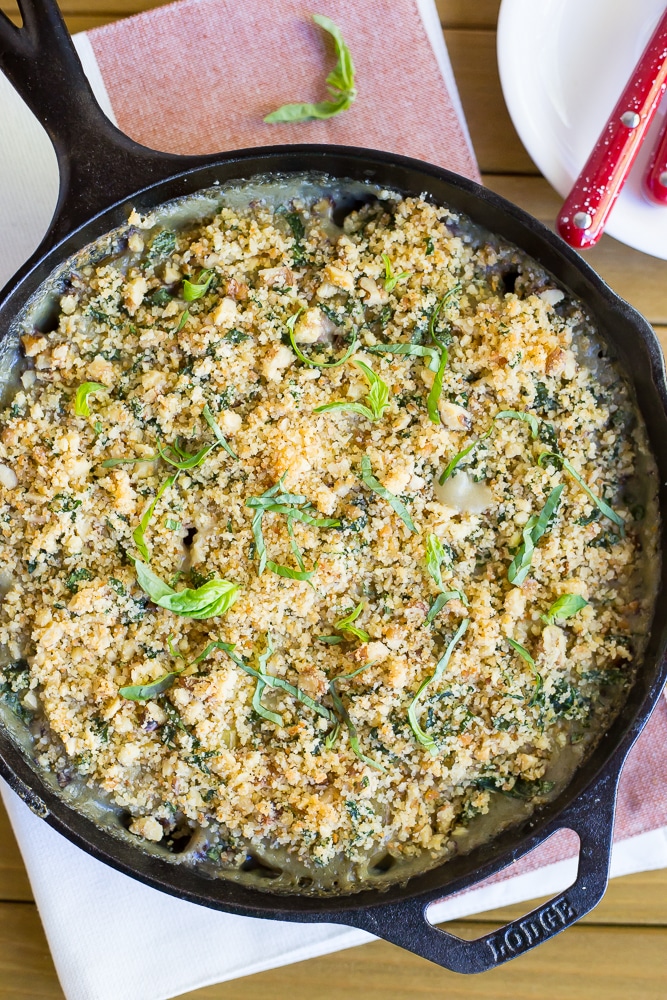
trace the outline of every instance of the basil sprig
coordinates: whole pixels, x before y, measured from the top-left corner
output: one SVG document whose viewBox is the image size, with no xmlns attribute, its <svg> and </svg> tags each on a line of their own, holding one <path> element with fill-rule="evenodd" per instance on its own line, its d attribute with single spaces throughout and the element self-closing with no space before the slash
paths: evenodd
<svg viewBox="0 0 667 1000">
<path fill-rule="evenodd" d="M 97 382 L 85 382 L 78 387 L 76 393 L 74 410 L 76 416 L 85 417 L 90 416 L 90 410 L 88 401 L 88 397 L 100 391 L 108 391 L 108 387 L 101 383 Z"/>
<path fill-rule="evenodd" d="M 538 466 L 543 467 L 548 459 L 552 459 L 558 461 L 575 480 L 588 496 L 604 516 L 616 524 L 620 531 L 621 537 L 625 537 L 625 522 L 606 502 L 595 494 L 586 484 L 579 473 L 575 469 L 569 460 L 559 453 L 548 451 L 543 451 L 538 458 Z"/>
<path fill-rule="evenodd" d="M 253 708 L 258 715 L 281 728 L 285 727 L 282 718 L 279 714 L 269 710 L 264 707 L 261 702 L 262 693 L 267 684 L 264 678 L 266 675 L 266 665 L 274 651 L 271 641 L 270 635 L 267 635 L 267 647 L 266 651 L 258 656 L 258 671 L 261 676 L 257 681 L 252 701 Z"/>
<path fill-rule="evenodd" d="M 360 615 L 364 607 L 363 600 L 353 608 L 348 610 L 346 615 L 335 622 L 334 628 L 339 631 L 352 636 L 363 642 L 369 641 L 370 635 L 364 630 L 352 624 Z"/>
<path fill-rule="evenodd" d="M 302 307 L 299 311 L 291 316 L 288 320 L 286 324 L 291 345 L 297 357 L 306 365 L 323 369 L 329 369 L 338 367 L 345 363 L 354 353 L 357 347 L 358 339 L 356 329 L 353 333 L 352 341 L 341 358 L 330 362 L 319 362 L 307 357 L 301 350 L 296 342 L 295 335 L 295 324 L 305 307 Z"/>
<path fill-rule="evenodd" d="M 281 577 L 309 582 L 316 571 L 317 562 L 312 570 L 306 570 L 301 551 L 296 541 L 294 533 L 294 522 L 299 522 L 315 527 L 326 528 L 340 526 L 340 519 L 319 517 L 314 514 L 312 505 L 305 496 L 282 491 L 286 472 L 276 484 L 259 497 L 251 497 L 246 500 L 246 506 L 254 510 L 252 522 L 252 530 L 255 547 L 255 555 L 259 558 L 258 576 L 267 568 Z M 263 518 L 266 513 L 280 514 L 286 516 L 288 534 L 292 551 L 299 566 L 298 570 L 278 564 L 268 559 L 262 526 Z"/>
<path fill-rule="evenodd" d="M 385 252 L 381 256 L 385 266 L 384 287 L 385 291 L 392 292 L 398 283 L 406 280 L 410 277 L 410 273 L 406 271 L 395 274 L 393 268 L 390 258 Z"/>
<path fill-rule="evenodd" d="M 537 668 L 535 661 L 531 655 L 525 647 L 517 641 L 507 636 L 505 636 L 508 642 L 519 656 L 528 664 L 534 674 L 535 682 L 535 687 L 534 692 L 528 704 L 529 707 L 535 704 L 543 687 L 543 679 Z"/>
<path fill-rule="evenodd" d="M 334 677 L 329 683 L 329 691 L 338 717 L 332 730 L 325 739 L 325 747 L 332 750 L 339 736 L 341 723 L 345 724 L 348 730 L 348 736 L 351 749 L 360 760 L 369 766 L 383 773 L 387 773 L 385 768 L 376 761 L 364 754 L 361 749 L 357 730 L 338 692 L 336 685 L 343 681 L 352 679 L 373 665 L 374 661 L 370 661 L 352 672 Z"/>
<path fill-rule="evenodd" d="M 441 475 L 439 481 L 441 485 L 450 477 L 463 458 L 467 456 L 492 434 L 499 419 L 517 419 L 529 425 L 532 439 L 536 439 L 539 428 L 539 420 L 533 415 L 524 411 L 504 410 L 498 412 L 493 419 L 490 426 L 486 432 L 454 456 Z"/>
<path fill-rule="evenodd" d="M 187 588 L 178 592 L 156 575 L 145 563 L 138 559 L 133 559 L 138 584 L 155 604 L 176 614 L 197 620 L 203 620 L 224 614 L 233 604 L 237 598 L 240 589 L 239 585 L 220 579 L 212 579 L 196 589 Z"/>
<path fill-rule="evenodd" d="M 389 404 L 389 387 L 372 369 L 363 362 L 355 359 L 351 362 L 360 369 L 368 380 L 370 387 L 369 391 L 364 398 L 368 401 L 368 406 L 360 403 L 339 401 L 317 407 L 314 412 L 319 413 L 337 410 L 354 412 L 366 417 L 372 421 L 380 420 Z"/>
<path fill-rule="evenodd" d="M 408 709 L 408 719 L 413 733 L 418 742 L 427 749 L 434 756 L 438 755 L 439 749 L 437 742 L 422 729 L 417 716 L 418 704 L 425 690 L 432 684 L 440 680 L 450 660 L 456 646 L 467 630 L 471 619 L 465 618 L 461 622 L 456 632 L 448 644 L 444 653 L 438 662 L 434 673 L 423 681 L 416 693 Z"/>
<path fill-rule="evenodd" d="M 418 532 L 407 509 L 401 500 L 383 486 L 372 474 L 372 467 L 370 459 L 367 455 L 363 455 L 361 462 L 361 479 L 368 489 L 374 492 L 388 503 L 410 531 L 416 534 Z"/>
<path fill-rule="evenodd" d="M 530 572 L 534 548 L 546 532 L 550 530 L 550 525 L 560 503 L 560 498 L 564 488 L 564 484 L 560 484 L 551 491 L 539 516 L 531 515 L 525 525 L 523 531 L 523 540 L 508 570 L 508 581 L 516 586 L 521 586 Z"/>
<path fill-rule="evenodd" d="M 589 602 L 579 595 L 567 593 L 558 598 L 551 606 L 546 614 L 539 617 L 547 624 L 554 624 L 568 619 L 572 617 L 589 604 Z"/>
<path fill-rule="evenodd" d="M 284 105 L 265 117 L 264 121 L 268 123 L 285 122 L 295 122 L 313 119 L 328 119 L 349 108 L 356 99 L 355 72 L 351 54 L 337 25 L 327 17 L 315 14 L 312 20 L 331 35 L 334 41 L 338 61 L 334 69 L 326 78 L 327 89 L 331 95 L 329 99 L 316 103 L 297 103 Z"/>
<path fill-rule="evenodd" d="M 214 276 L 214 271 L 210 269 L 202 269 L 199 274 L 196 282 L 192 282 L 186 278 L 183 279 L 183 299 L 189 302 L 194 301 L 204 296 L 209 288 Z"/>
</svg>

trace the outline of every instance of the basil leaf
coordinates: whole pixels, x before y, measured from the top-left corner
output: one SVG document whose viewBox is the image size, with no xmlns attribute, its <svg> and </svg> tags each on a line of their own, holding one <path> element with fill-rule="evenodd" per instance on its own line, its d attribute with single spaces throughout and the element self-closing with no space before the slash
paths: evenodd
<svg viewBox="0 0 667 1000">
<path fill-rule="evenodd" d="M 352 341 L 342 357 L 337 360 L 330 362 L 319 362 L 306 357 L 301 350 L 296 342 L 294 328 L 296 321 L 303 310 L 303 307 L 287 321 L 287 325 L 290 343 L 295 354 L 306 365 L 323 369 L 328 369 L 335 368 L 345 363 L 354 353 L 357 347 L 358 339 L 356 330 L 354 331 Z"/>
<path fill-rule="evenodd" d="M 418 532 L 411 517 L 402 501 L 388 490 L 373 476 L 370 458 L 366 455 L 363 455 L 361 463 L 361 478 L 365 485 L 388 503 L 410 531 L 414 533 Z"/>
<path fill-rule="evenodd" d="M 589 604 L 589 602 L 579 595 L 567 593 L 558 598 L 551 606 L 546 615 L 540 615 L 541 619 L 547 624 L 553 624 L 559 621 L 563 621 L 573 616 Z"/>
<path fill-rule="evenodd" d="M 356 403 L 335 402 L 330 404 L 326 404 L 319 407 L 315 408 L 313 412 L 320 413 L 337 410 L 355 412 L 363 416 L 372 421 L 376 419 L 375 415 L 371 409 L 362 404 Z"/>
<path fill-rule="evenodd" d="M 265 708 L 261 703 L 261 696 L 263 691 L 266 686 L 266 682 L 263 678 L 266 674 L 266 665 L 274 650 L 271 641 L 270 635 L 267 635 L 267 647 L 266 652 L 258 656 L 258 671 L 262 678 L 258 678 L 252 701 L 253 707 L 257 714 L 281 728 L 284 728 L 284 723 L 280 715 Z"/>
<path fill-rule="evenodd" d="M 336 688 L 337 683 L 354 678 L 373 664 L 374 661 L 370 661 L 349 674 L 339 675 L 333 678 L 329 683 L 329 691 L 336 711 L 339 717 L 334 727 L 325 740 L 326 749 L 332 750 L 339 735 L 341 722 L 344 722 L 348 730 L 348 736 L 351 748 L 357 757 L 366 764 L 382 772 L 387 773 L 385 768 L 380 764 L 364 754 L 361 750 L 358 734 L 355 726 Z"/>
<path fill-rule="evenodd" d="M 174 485 L 178 477 L 178 472 L 166 480 L 159 489 L 155 497 L 146 509 L 141 519 L 139 524 L 133 533 L 133 539 L 142 557 L 146 563 L 150 562 L 150 554 L 145 542 L 144 534 L 153 515 L 157 503 L 167 489 Z"/>
<path fill-rule="evenodd" d="M 523 541 L 508 570 L 508 581 L 516 586 L 521 586 L 530 572 L 533 552 L 536 544 L 549 529 L 550 522 L 557 510 L 564 487 L 562 483 L 551 491 L 539 516 L 531 515 L 523 530 Z"/>
<path fill-rule="evenodd" d="M 359 617 L 364 605 L 362 600 L 355 608 L 349 610 L 348 615 L 336 621 L 334 626 L 337 630 L 347 633 L 359 639 L 363 642 L 369 641 L 370 635 L 364 630 L 351 624 Z"/>
<path fill-rule="evenodd" d="M 160 258 L 172 255 L 176 247 L 176 236 L 174 232 L 167 230 L 160 230 L 153 238 L 147 253 L 147 257 L 149 261 L 155 261 Z"/>
<path fill-rule="evenodd" d="M 533 658 L 526 648 L 515 640 L 506 636 L 507 641 L 517 653 L 530 667 L 535 677 L 535 690 L 532 697 L 528 703 L 529 707 L 535 704 L 538 698 L 540 692 L 543 686 L 543 679 L 537 668 L 536 664 Z"/>
<path fill-rule="evenodd" d="M 428 368 L 437 373 L 440 359 L 440 352 L 437 348 L 429 347 L 408 343 L 399 343 L 397 344 L 384 344 L 367 347 L 364 349 L 369 353 L 375 353 L 380 354 L 384 353 L 429 358 Z"/>
<path fill-rule="evenodd" d="M 436 321 L 443 307 L 455 294 L 461 290 L 461 285 L 457 284 L 451 289 L 446 292 L 439 301 L 432 312 L 429 321 L 429 333 L 433 341 L 441 350 L 447 352 L 446 344 L 440 340 L 436 332 Z"/>
<path fill-rule="evenodd" d="M 162 694 L 171 688 L 175 681 L 185 668 L 184 667 L 178 670 L 166 673 L 154 681 L 144 685 L 128 686 L 119 689 L 119 695 L 127 700 L 138 701 L 145 701 L 150 700 Z"/>
<path fill-rule="evenodd" d="M 573 477 L 603 515 L 617 525 L 620 531 L 621 537 L 625 537 L 625 522 L 607 503 L 596 495 L 586 484 L 582 478 L 572 465 L 569 460 L 562 455 L 554 452 L 546 451 L 541 453 L 538 459 L 538 465 L 544 468 L 544 463 L 549 457 L 560 461 L 569 474 Z"/>
<path fill-rule="evenodd" d="M 388 292 L 393 291 L 399 281 L 404 281 L 408 279 L 410 275 L 407 271 L 400 272 L 399 274 L 394 274 L 390 258 L 385 252 L 381 255 L 385 266 L 384 289 Z"/>
<path fill-rule="evenodd" d="M 203 409 L 202 414 L 205 420 L 214 433 L 218 443 L 232 458 L 238 460 L 238 456 L 234 452 L 224 436 L 207 403 Z"/>
<path fill-rule="evenodd" d="M 206 270 L 201 270 L 196 283 L 192 282 L 188 278 L 183 279 L 183 299 L 189 302 L 194 301 L 204 296 L 208 290 L 214 275 L 213 270 L 208 269 Z"/>
<path fill-rule="evenodd" d="M 294 122 L 312 119 L 327 119 L 350 107 L 356 97 L 353 62 L 349 49 L 344 41 L 340 30 L 334 22 L 322 15 L 313 15 L 313 20 L 333 37 L 338 60 L 334 69 L 326 78 L 327 87 L 333 99 L 315 103 L 286 104 L 265 117 L 264 121 L 269 123 L 282 122 Z"/>
<path fill-rule="evenodd" d="M 86 417 L 90 416 L 90 411 L 88 401 L 88 397 L 100 391 L 109 391 L 106 386 L 98 382 L 86 382 L 78 387 L 75 397 L 75 406 L 74 408 L 76 416 Z"/>
<path fill-rule="evenodd" d="M 419 701 L 423 693 L 431 684 L 440 680 L 450 660 L 456 646 L 467 630 L 471 619 L 465 618 L 461 622 L 455 634 L 449 643 L 443 655 L 438 662 L 434 674 L 424 680 L 418 689 L 408 709 L 408 719 L 415 738 L 423 746 L 434 756 L 438 755 L 439 749 L 435 739 L 427 734 L 421 727 L 417 717 L 417 709 Z"/>
<path fill-rule="evenodd" d="M 497 413 L 493 419 L 490 426 L 486 432 L 454 456 L 441 475 L 439 480 L 440 486 L 450 477 L 454 470 L 465 457 L 491 435 L 495 428 L 497 419 L 518 419 L 526 423 L 530 426 L 531 436 L 534 439 L 537 435 L 539 427 L 539 421 L 531 414 L 524 411 L 504 410 Z"/>
<path fill-rule="evenodd" d="M 316 637 L 318 642 L 319 641 L 329 645 L 341 644 L 344 640 L 342 636 L 330 635 L 326 636 L 322 635 Z"/>
<path fill-rule="evenodd" d="M 174 332 L 179 333 L 183 329 L 186 323 L 189 318 L 189 310 L 186 309 L 181 315 L 177 326 Z"/>
<path fill-rule="evenodd" d="M 178 592 L 162 580 L 144 563 L 135 558 L 134 563 L 138 584 L 155 604 L 176 614 L 198 620 L 203 620 L 224 614 L 233 604 L 238 596 L 239 586 L 221 579 L 213 579 L 195 589 L 187 588 Z"/>
<path fill-rule="evenodd" d="M 446 604 L 450 601 L 455 599 L 460 600 L 463 604 L 467 606 L 469 602 L 463 592 L 459 590 L 445 591 L 438 594 L 431 606 L 423 624 L 425 626 L 431 624 Z"/>
<path fill-rule="evenodd" d="M 188 456 L 182 459 L 175 459 L 171 457 L 169 453 L 176 451 L 175 447 L 168 445 L 164 448 L 158 437 L 156 440 L 156 447 L 161 458 L 170 465 L 181 471 L 193 469 L 202 463 L 210 453 L 216 446 L 216 443 L 204 447 L 195 454 L 184 453 Z M 178 451 L 183 454 L 182 450 L 179 447 Z"/>
</svg>

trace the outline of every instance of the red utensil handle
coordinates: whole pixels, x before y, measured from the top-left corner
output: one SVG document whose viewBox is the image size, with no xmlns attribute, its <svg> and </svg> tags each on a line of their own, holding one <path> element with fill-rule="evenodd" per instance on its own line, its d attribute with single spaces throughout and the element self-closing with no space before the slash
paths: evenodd
<svg viewBox="0 0 667 1000">
<path fill-rule="evenodd" d="M 606 221 L 621 190 L 667 85 L 667 9 L 661 19 L 587 161 L 565 202 L 557 219 L 559 232 L 568 244 L 578 249 L 593 246 L 602 235 Z"/>
<path fill-rule="evenodd" d="M 657 203 L 663 205 L 667 205 L 667 116 L 654 148 L 644 180 L 644 186 L 649 197 Z"/>
</svg>

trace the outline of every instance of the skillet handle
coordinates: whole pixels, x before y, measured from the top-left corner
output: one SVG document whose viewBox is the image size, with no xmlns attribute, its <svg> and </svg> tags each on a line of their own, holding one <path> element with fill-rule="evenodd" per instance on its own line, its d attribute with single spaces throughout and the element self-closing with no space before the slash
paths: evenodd
<svg viewBox="0 0 667 1000">
<path fill-rule="evenodd" d="M 106 116 L 97 103 L 55 0 L 18 0 L 24 27 L 18 28 L 0 11 L 0 68 L 46 130 L 55 148 L 60 175 L 59 199 L 48 235 L 40 248 L 43 252 L 88 219 L 133 193 L 188 166 L 189 159 L 153 151 L 136 143 L 119 130 Z"/>
<path fill-rule="evenodd" d="M 351 917 L 349 922 L 454 972 L 468 974 L 488 971 L 534 948 L 572 925 L 597 905 L 604 895 L 608 883 L 617 785 L 621 768 L 615 774 L 606 772 L 600 781 L 560 816 L 558 820 L 528 846 L 528 851 L 562 828 L 574 830 L 581 839 L 577 877 L 572 886 L 526 915 L 493 932 L 474 940 L 464 940 L 430 923 L 426 914 L 432 900 L 412 900 L 369 910 Z"/>
</svg>

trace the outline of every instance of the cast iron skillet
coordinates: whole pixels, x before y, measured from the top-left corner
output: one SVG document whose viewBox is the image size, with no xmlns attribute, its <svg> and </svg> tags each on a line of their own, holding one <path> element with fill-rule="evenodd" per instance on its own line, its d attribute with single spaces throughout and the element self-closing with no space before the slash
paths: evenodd
<svg viewBox="0 0 667 1000">
<path fill-rule="evenodd" d="M 220 879 L 205 878 L 187 866 L 170 863 L 119 840 L 67 806 L 47 785 L 36 769 L 5 732 L 0 731 L 0 773 L 36 813 L 78 846 L 130 876 L 183 899 L 241 915 L 307 922 L 335 922 L 365 929 L 440 965 L 464 973 L 484 971 L 530 949 L 572 924 L 600 901 L 607 884 L 617 783 L 624 759 L 647 720 L 667 678 L 667 582 L 664 564 L 652 632 L 644 659 L 621 714 L 557 800 L 542 807 L 531 818 L 471 852 L 382 892 L 372 889 L 333 898 L 277 895 Z M 130 205 L 143 212 L 168 200 L 220 183 L 266 173 L 320 171 L 337 177 L 367 180 L 449 204 L 526 251 L 588 305 L 600 330 L 633 385 L 659 469 L 662 552 L 666 551 L 667 497 L 667 395 L 662 354 L 648 322 L 609 289 L 572 249 L 526 213 L 475 183 L 435 166 L 395 155 L 350 147 L 310 145 L 263 147 L 204 157 L 177 157 L 140 147 L 115 128 L 97 106 L 54 0 L 18 0 L 25 26 L 19 30 L 0 14 L 0 66 L 48 132 L 56 150 L 60 171 L 60 194 L 53 221 L 41 245 L 0 295 L 0 337 L 42 282 L 70 255 L 127 221 Z M 464 941 L 433 926 L 426 917 L 429 905 L 504 868 L 561 828 L 575 830 L 580 839 L 579 869 L 574 885 L 524 918 L 475 941 Z"/>
</svg>

